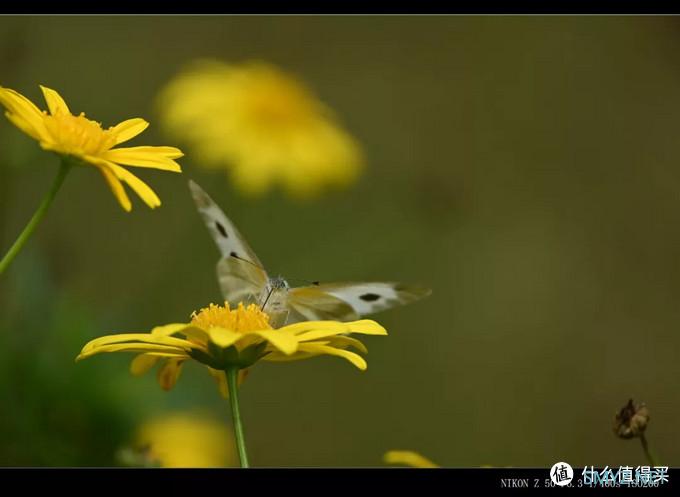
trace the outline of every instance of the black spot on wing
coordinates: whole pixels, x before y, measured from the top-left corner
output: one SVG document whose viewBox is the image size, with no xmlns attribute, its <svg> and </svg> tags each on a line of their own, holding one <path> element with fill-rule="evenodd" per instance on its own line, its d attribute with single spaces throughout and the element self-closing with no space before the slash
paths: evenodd
<svg viewBox="0 0 680 497">
<path fill-rule="evenodd" d="M 225 228 L 222 224 L 217 221 L 215 223 L 216 228 L 223 237 L 228 238 L 228 234 Z"/>
<path fill-rule="evenodd" d="M 359 296 L 360 299 L 366 302 L 372 302 L 380 299 L 381 297 L 380 295 L 372 293 L 367 293 Z"/>
<path fill-rule="evenodd" d="M 237 253 L 233 251 L 230 254 L 230 256 L 234 257 L 238 259 L 239 257 Z"/>
</svg>

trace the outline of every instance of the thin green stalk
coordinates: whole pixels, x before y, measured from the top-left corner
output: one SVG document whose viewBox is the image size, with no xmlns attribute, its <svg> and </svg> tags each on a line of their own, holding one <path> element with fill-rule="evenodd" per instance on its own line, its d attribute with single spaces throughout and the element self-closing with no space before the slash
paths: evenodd
<svg viewBox="0 0 680 497">
<path fill-rule="evenodd" d="M 0 262 L 0 274 L 1 276 L 16 256 L 21 250 L 47 212 L 71 167 L 70 163 L 63 159 L 54 182 L 30 220 L 14 243 Z"/>
<path fill-rule="evenodd" d="M 651 466 L 660 466 L 656 458 L 650 449 L 646 438 L 643 432 L 639 438 L 640 438 L 643 449 L 646 456 Z"/>
<path fill-rule="evenodd" d="M 239 407 L 238 390 L 238 377 L 239 367 L 231 367 L 225 370 L 229 389 L 229 397 L 231 408 L 233 425 L 237 447 L 242 468 L 248 468 L 249 466 L 240 411 Z"/>
</svg>

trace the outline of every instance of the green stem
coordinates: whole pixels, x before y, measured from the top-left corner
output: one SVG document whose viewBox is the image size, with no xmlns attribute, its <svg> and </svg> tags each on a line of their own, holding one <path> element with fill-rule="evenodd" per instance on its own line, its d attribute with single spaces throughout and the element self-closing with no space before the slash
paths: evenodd
<svg viewBox="0 0 680 497">
<path fill-rule="evenodd" d="M 235 435 L 236 443 L 242 468 L 248 468 L 249 466 L 240 411 L 239 407 L 238 390 L 238 377 L 239 367 L 231 367 L 225 370 L 227 378 L 234 431 Z"/>
<path fill-rule="evenodd" d="M 656 458 L 649 448 L 647 440 L 643 432 L 639 437 L 645 454 L 651 466 L 660 466 Z"/>
<path fill-rule="evenodd" d="M 50 189 L 43 199 L 40 205 L 30 220 L 9 250 L 0 262 L 0 274 L 1 276 L 16 256 L 21 250 L 47 212 L 63 182 L 66 175 L 70 169 L 71 165 L 64 159 L 61 164 L 57 175 Z"/>
</svg>

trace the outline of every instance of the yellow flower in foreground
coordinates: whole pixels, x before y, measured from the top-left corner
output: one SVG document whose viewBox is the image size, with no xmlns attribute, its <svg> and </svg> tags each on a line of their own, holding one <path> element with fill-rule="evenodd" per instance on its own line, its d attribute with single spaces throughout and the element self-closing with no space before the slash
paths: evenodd
<svg viewBox="0 0 680 497">
<path fill-rule="evenodd" d="M 136 434 L 134 445 L 139 453 L 143 453 L 143 459 L 146 463 L 162 467 L 207 468 L 212 467 L 234 467 L 238 465 L 237 456 L 232 435 L 228 426 L 208 416 L 194 412 L 176 412 L 152 418 L 140 426 Z"/>
<path fill-rule="evenodd" d="M 384 456 L 385 463 L 390 464 L 394 464 L 410 466 L 416 468 L 440 468 L 435 463 L 416 452 L 399 450 L 394 450 L 392 451 L 388 451 Z"/>
<path fill-rule="evenodd" d="M 208 167 L 229 169 L 235 185 L 246 193 L 256 194 L 263 193 L 278 183 L 294 196 L 312 196 L 331 186 L 343 187 L 355 181 L 364 164 L 359 144 L 337 122 L 331 110 L 316 98 L 306 86 L 295 78 L 272 65 L 262 62 L 251 62 L 240 64 L 227 64 L 217 61 L 198 61 L 177 76 L 161 93 L 159 99 L 161 116 L 168 131 L 178 138 L 185 138 L 194 149 L 197 162 Z"/>
<path fill-rule="evenodd" d="M 161 387 L 167 390 L 173 387 L 179 377 L 183 363 L 190 358 L 206 366 L 217 381 L 222 395 L 229 396 L 225 370 L 236 367 L 240 370 L 242 382 L 246 369 L 259 360 L 272 361 L 288 361 L 301 360 L 320 355 L 330 355 L 344 358 L 361 370 L 367 367 L 365 360 L 358 354 L 347 349 L 352 347 L 364 353 L 368 351 L 360 341 L 345 335 L 352 333 L 371 335 L 387 335 L 386 330 L 373 320 L 361 320 L 350 322 L 322 321 L 308 321 L 285 326 L 277 329 L 270 328 L 268 316 L 253 304 L 246 307 L 242 304 L 232 310 L 226 302 L 224 306 L 211 305 L 194 314 L 190 323 L 159 326 L 147 333 L 116 334 L 95 339 L 86 344 L 77 358 L 79 360 L 104 352 L 127 352 L 140 353 L 131 363 L 131 372 L 136 375 L 143 374 L 161 361 L 158 377 Z"/>
<path fill-rule="evenodd" d="M 90 165 L 96 167 L 104 177 L 121 206 L 127 211 L 131 211 L 131 202 L 122 184 L 125 183 L 140 196 L 149 207 L 153 208 L 161 205 L 161 201 L 151 188 L 121 165 L 177 172 L 182 172 L 179 165 L 174 159 L 184 156 L 179 149 L 172 147 L 141 146 L 125 148 L 113 148 L 133 138 L 143 132 L 149 123 L 139 118 L 130 119 L 104 130 L 101 124 L 86 118 L 84 113 L 73 115 L 60 95 L 54 90 L 41 86 L 49 112 L 42 111 L 26 97 L 11 89 L 0 87 L 0 103 L 7 109 L 6 116 L 14 125 L 39 142 L 41 147 L 65 157 L 74 158 L 73 164 Z"/>
</svg>

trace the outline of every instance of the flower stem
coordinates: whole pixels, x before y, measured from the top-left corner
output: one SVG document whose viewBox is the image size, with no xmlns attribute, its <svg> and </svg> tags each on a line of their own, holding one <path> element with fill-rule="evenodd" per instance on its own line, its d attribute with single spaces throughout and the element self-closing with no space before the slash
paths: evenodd
<svg viewBox="0 0 680 497">
<path fill-rule="evenodd" d="M 47 212 L 71 167 L 70 163 L 63 159 L 54 182 L 30 220 L 14 243 L 0 262 L 0 276 L 4 272 L 21 250 Z"/>
<path fill-rule="evenodd" d="M 240 460 L 242 468 L 248 468 L 249 466 L 240 411 L 239 407 L 238 390 L 238 377 L 239 367 L 231 367 L 225 370 L 227 378 L 234 431 Z"/>
<path fill-rule="evenodd" d="M 645 455 L 651 466 L 659 466 L 658 462 L 656 458 L 649 448 L 647 440 L 643 432 L 640 437 L 641 442 Z"/>
</svg>

